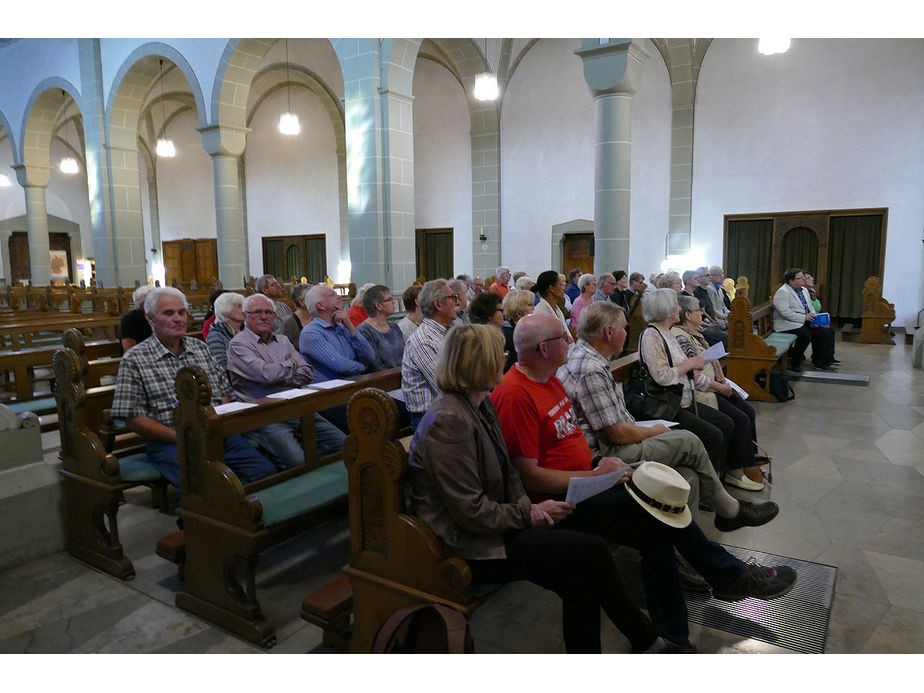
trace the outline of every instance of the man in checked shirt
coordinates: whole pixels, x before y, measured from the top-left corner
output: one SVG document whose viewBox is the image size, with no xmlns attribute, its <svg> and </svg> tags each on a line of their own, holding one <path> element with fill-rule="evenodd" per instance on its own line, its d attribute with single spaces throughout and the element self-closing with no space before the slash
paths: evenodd
<svg viewBox="0 0 924 693">
<path fill-rule="evenodd" d="M 177 403 L 174 383 L 178 372 L 183 366 L 198 366 L 206 372 L 211 385 L 213 406 L 230 400 L 232 392 L 226 372 L 215 360 L 207 346 L 200 340 L 185 336 L 188 325 L 188 304 L 183 293 L 173 287 L 157 287 L 147 295 L 144 306 L 147 319 L 152 326 L 153 334 L 126 353 L 120 364 L 113 401 L 112 416 L 125 420 L 127 427 L 147 441 L 146 451 L 150 462 L 177 488 L 180 484 L 176 433 L 173 416 Z M 233 434 L 224 438 L 225 463 L 238 477 L 243 484 L 268 476 L 276 471 L 274 465 L 251 446 L 241 435 Z"/>
</svg>

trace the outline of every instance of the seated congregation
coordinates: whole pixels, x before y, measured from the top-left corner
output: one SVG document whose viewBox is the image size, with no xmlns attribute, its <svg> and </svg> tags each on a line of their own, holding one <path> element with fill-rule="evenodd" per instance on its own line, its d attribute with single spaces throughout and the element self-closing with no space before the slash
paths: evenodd
<svg viewBox="0 0 924 693">
<path fill-rule="evenodd" d="M 797 578 L 793 568 L 742 562 L 704 535 L 693 519 L 690 505 L 714 514 L 714 526 L 722 533 L 767 524 L 780 512 L 775 502 L 738 500 L 724 487 L 757 493 L 768 485 L 757 440 L 755 411 L 728 382 L 720 362 L 701 357 L 710 344 L 728 343 L 731 302 L 721 267 L 655 276 L 649 289 L 641 273 L 561 274 L 551 269 L 531 277 L 500 267 L 495 278 L 435 279 L 405 289 L 399 311 L 390 286 L 364 284 L 346 309 L 343 296 L 326 284 L 295 284 L 286 302 L 280 282 L 268 275 L 257 280 L 255 293 L 215 292 L 203 341 L 188 334 L 190 310 L 183 292 L 167 286 L 136 292 L 135 301 L 152 333 L 125 344 L 112 397 L 112 416 L 141 439 L 149 464 L 186 499 L 184 486 L 197 482 L 184 455 L 220 459 L 246 492 L 290 482 L 310 460 L 348 460 L 357 454 L 359 415 L 346 405 L 347 395 L 325 399 L 305 416 L 280 405 L 277 416 L 237 413 L 238 426 L 220 425 L 208 408 L 233 402 L 260 405 L 300 389 L 351 384 L 350 395 L 366 383 L 388 389 L 400 433 L 413 433 L 406 456 L 409 510 L 433 535 L 444 553 L 467 563 L 473 586 L 530 580 L 562 598 L 562 628 L 567 652 L 600 652 L 600 608 L 630 642 L 633 652 L 696 652 L 690 638 L 683 589 L 708 590 L 717 600 L 776 599 L 790 592 Z M 244 606 L 199 606 L 199 613 L 262 644 L 272 643 L 254 596 L 251 576 Z M 810 342 L 819 368 L 834 367 L 833 346 L 807 326 L 817 313 L 808 297 L 790 354 L 795 367 Z M 631 600 L 614 561 L 611 545 L 632 547 L 640 552 L 647 615 Z M 651 423 L 631 384 L 631 372 L 675 394 L 665 418 L 677 424 Z M 572 477 L 620 476 L 611 488 L 575 505 L 564 500 Z M 805 273 L 798 269 L 781 288 L 781 321 L 798 310 Z M 199 440 L 178 390 L 192 381 L 199 390 L 197 408 L 210 430 Z M 358 591 L 340 601 L 358 615 L 369 609 Z M 189 578 L 194 554 L 171 553 Z M 181 503 L 181 530 L 197 517 Z M 353 640 L 354 652 L 366 647 L 368 638 Z M 342 609 L 335 620 L 343 635 Z M 383 379 L 362 381 L 377 372 Z"/>
</svg>

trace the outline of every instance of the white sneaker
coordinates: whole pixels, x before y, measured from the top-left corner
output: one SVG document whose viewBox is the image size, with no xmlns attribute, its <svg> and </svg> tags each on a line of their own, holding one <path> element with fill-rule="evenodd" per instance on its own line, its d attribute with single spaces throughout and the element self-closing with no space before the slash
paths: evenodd
<svg viewBox="0 0 924 693">
<path fill-rule="evenodd" d="M 748 491 L 761 491 L 764 487 L 763 483 L 753 481 L 746 476 L 743 476 L 739 479 L 734 477 L 730 474 L 726 473 L 723 479 L 723 482 L 729 485 Z"/>
</svg>

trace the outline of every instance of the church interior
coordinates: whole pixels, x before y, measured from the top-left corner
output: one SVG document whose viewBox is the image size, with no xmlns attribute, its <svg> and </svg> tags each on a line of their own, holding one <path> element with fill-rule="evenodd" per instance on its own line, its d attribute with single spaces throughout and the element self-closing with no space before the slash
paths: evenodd
<svg viewBox="0 0 924 693">
<path fill-rule="evenodd" d="M 536 278 L 544 270 L 657 274 L 720 264 L 728 277 L 748 276 L 753 306 L 768 301 L 791 265 L 810 270 L 836 330 L 840 372 L 866 378 L 860 382 L 794 378 L 791 402 L 755 402 L 759 439 L 773 460 L 774 482 L 756 495 L 781 506 L 773 523 L 724 535 L 693 509 L 707 536 L 727 546 L 823 566 L 831 584 L 793 600 L 788 612 L 711 614 L 707 603 L 691 626 L 691 641 L 706 654 L 919 654 L 924 650 L 924 377 L 920 354 L 924 340 L 924 38 L 793 38 L 785 53 L 762 54 L 756 38 L 424 38 L 40 38 L 0 39 L 0 293 L 32 287 L 133 288 L 140 284 L 242 290 L 260 275 L 335 285 L 385 284 L 398 296 L 416 281 L 467 275 L 489 279 L 502 265 Z M 275 646 L 262 647 L 174 604 L 183 584 L 175 565 L 154 552 L 160 538 L 176 530 L 179 494 L 171 487 L 167 511 L 154 509 L 146 486 L 125 490 L 117 530 L 134 576 L 123 581 L 69 555 L 63 539 L 9 551 L 0 569 L 0 654 L 332 654 L 322 630 L 298 615 L 302 598 L 336 579 L 350 559 L 350 519 L 344 510 L 261 555 L 256 580 L 263 612 L 275 625 Z M 469 619 L 478 653 L 505 655 L 562 653 L 556 595 L 523 581 L 505 586 Z M 64 431 L 45 430 L 25 490 L 0 431 L 0 518 L 8 536 L 50 512 L 29 499 L 52 497 L 63 507 L 57 479 Z M 851 334 L 862 321 L 864 279 L 876 277 L 893 313 L 887 343 L 864 343 Z M 773 636 L 773 618 L 799 623 L 802 598 L 819 602 L 813 646 Z M 603 633 L 605 652 L 629 653 L 626 639 L 608 622 Z M 483 77 L 492 77 L 498 93 L 485 101 L 475 89 Z M 638 560 L 623 553 L 627 572 Z"/>
</svg>

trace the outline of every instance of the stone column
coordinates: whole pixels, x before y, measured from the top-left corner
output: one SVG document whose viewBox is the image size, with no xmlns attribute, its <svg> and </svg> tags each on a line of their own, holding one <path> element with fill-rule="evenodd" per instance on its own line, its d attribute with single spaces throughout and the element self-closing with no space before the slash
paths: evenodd
<svg viewBox="0 0 924 693">
<path fill-rule="evenodd" d="M 210 126 L 200 129 L 204 147 L 212 158 L 215 195 L 217 245 L 219 279 L 225 287 L 243 287 L 244 277 L 249 275 L 248 247 L 241 210 L 241 200 L 239 159 L 245 148 L 247 130 L 224 126 Z"/>
<path fill-rule="evenodd" d="M 645 50 L 631 39 L 582 39 L 582 48 L 574 52 L 584 61 L 584 77 L 594 94 L 596 115 L 594 196 L 594 230 L 595 242 L 594 273 L 599 274 L 615 267 L 629 267 L 630 229 L 631 112 L 632 98 L 640 83 L 643 63 L 649 56 Z"/>
<path fill-rule="evenodd" d="M 50 249 L 45 191 L 50 179 L 50 167 L 34 165 L 28 166 L 14 166 L 18 182 L 24 187 L 27 224 L 27 229 L 30 263 L 31 284 L 35 286 L 46 286 L 50 284 Z"/>
<path fill-rule="evenodd" d="M 490 277 L 502 262 L 502 253 L 500 215 L 500 151 L 499 110 L 496 102 L 483 103 L 470 100 L 472 161 L 472 195 L 473 217 L 472 242 L 473 246 L 473 276 Z M 480 236 L 482 229 L 487 239 L 483 250 Z"/>
</svg>

